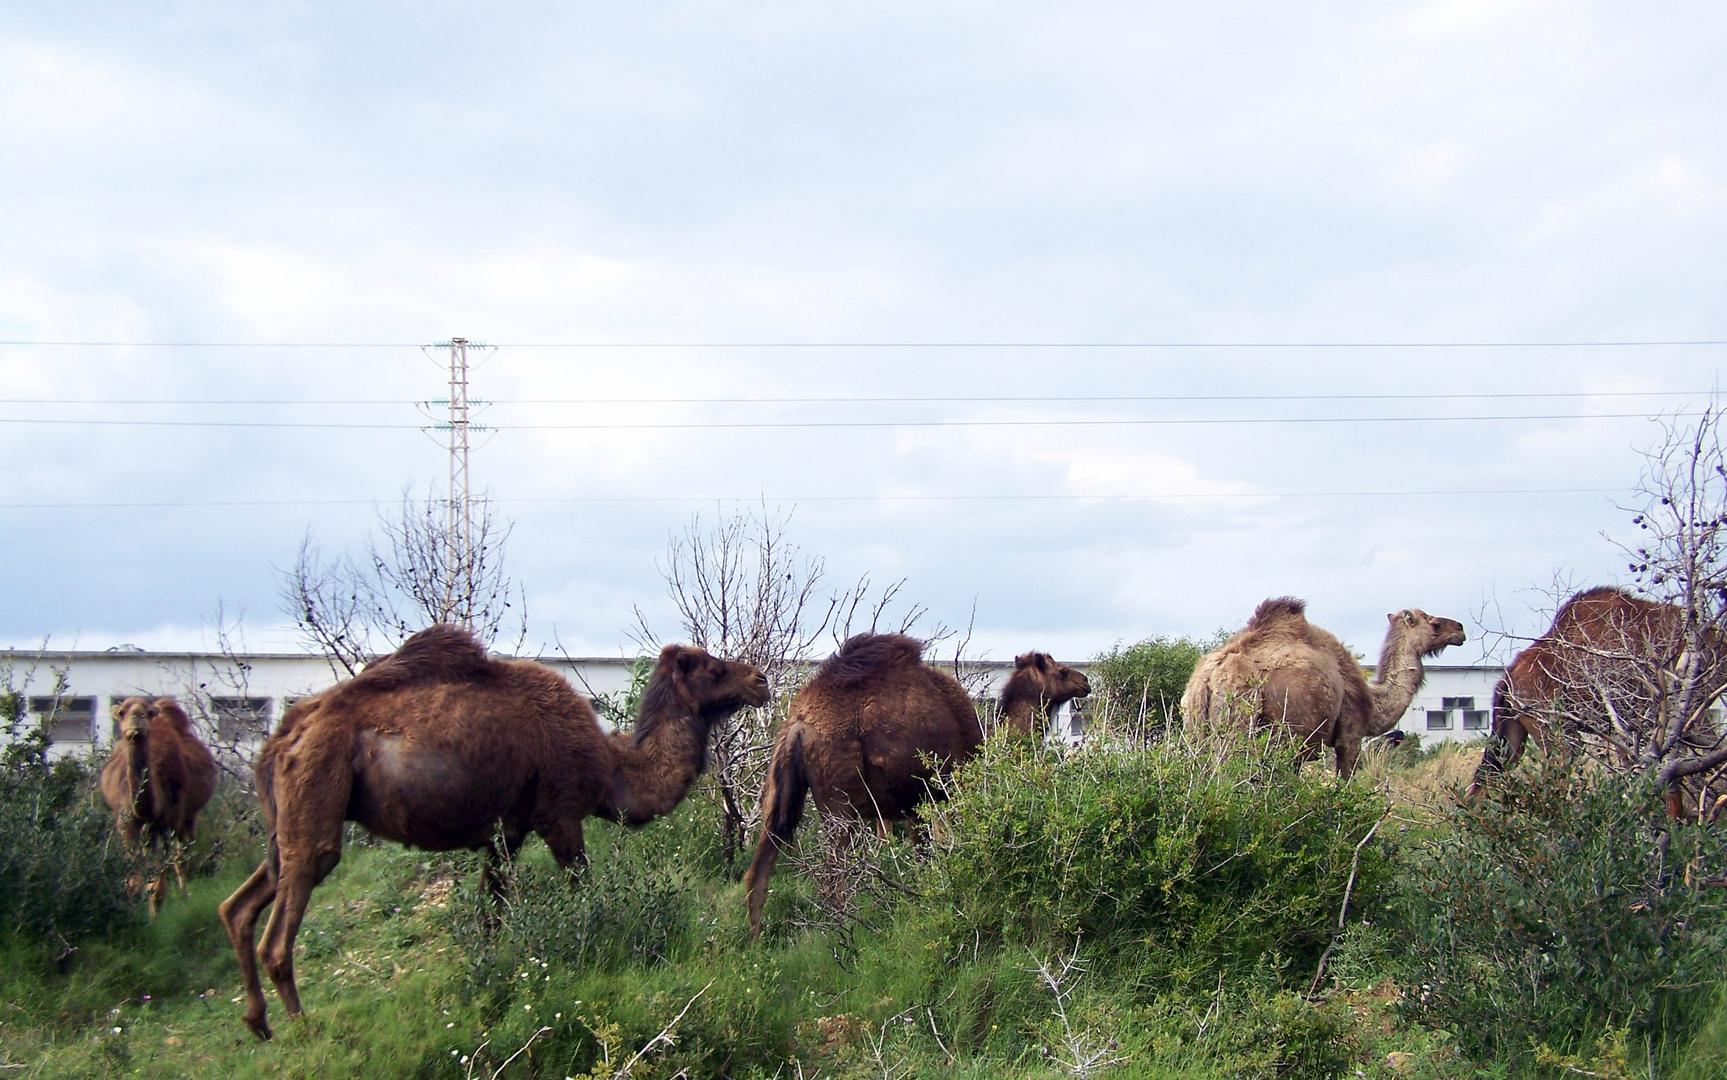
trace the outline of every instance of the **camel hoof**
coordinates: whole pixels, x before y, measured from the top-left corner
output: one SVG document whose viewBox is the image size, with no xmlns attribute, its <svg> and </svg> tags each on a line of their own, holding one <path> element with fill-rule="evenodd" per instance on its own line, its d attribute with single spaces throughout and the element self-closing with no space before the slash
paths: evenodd
<svg viewBox="0 0 1727 1080">
<path fill-rule="evenodd" d="M 273 1033 L 267 1022 L 262 1016 L 255 1018 L 247 1016 L 245 1020 L 246 1025 L 259 1040 L 267 1042 L 272 1039 Z"/>
</svg>

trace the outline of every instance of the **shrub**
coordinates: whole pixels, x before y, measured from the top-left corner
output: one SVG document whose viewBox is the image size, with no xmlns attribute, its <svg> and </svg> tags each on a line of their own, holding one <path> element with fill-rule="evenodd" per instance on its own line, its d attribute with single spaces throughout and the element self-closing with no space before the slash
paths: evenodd
<svg viewBox="0 0 1727 1080">
<path fill-rule="evenodd" d="M 1709 886 L 1727 870 L 1727 839 L 1709 827 L 1666 820 L 1654 791 L 1578 762 L 1547 760 L 1502 776 L 1479 805 L 1460 805 L 1450 812 L 1451 830 L 1412 852 L 1399 904 L 1407 944 L 1409 1004 L 1417 1020 L 1454 1031 L 1467 1053 L 1492 1057 L 1522 1057 L 1546 1046 L 1548 1053 L 1582 1051 L 1615 1029 L 1628 1028 L 1632 1038 L 1666 1046 L 1687 1035 L 1711 1003 L 1727 952 L 1727 889 Z"/>
<path fill-rule="evenodd" d="M 1251 975 L 1266 966 L 1308 975 L 1331 935 L 1357 844 L 1380 817 L 1386 803 L 1373 791 L 1299 767 L 1288 744 L 1266 738 L 1233 737 L 1203 746 L 1173 741 L 1133 750 L 1109 749 L 1096 739 L 1069 755 L 995 740 L 963 768 L 949 802 L 932 810 L 944 840 L 922 883 L 951 945 L 997 942 L 1050 950 L 1071 947 L 1077 934 L 1091 954 L 1129 958 L 1147 989 L 1167 989 Z M 1367 903 L 1382 892 L 1388 867 L 1377 845 L 1368 845 L 1359 861 L 1354 897 Z"/>
<path fill-rule="evenodd" d="M 25 760 L 0 768 L 0 882 L 0 927 L 66 944 L 90 934 L 130 924 L 137 919 L 137 906 L 127 892 L 128 861 L 108 810 L 94 797 L 94 769 L 84 761 L 68 758 L 55 761 Z"/>
<path fill-rule="evenodd" d="M 659 850 L 673 835 L 669 822 L 659 822 L 642 830 L 662 843 L 647 842 L 640 851 L 610 844 L 586 871 L 570 872 L 556 865 L 542 850 L 506 869 L 508 877 L 501 906 L 486 892 L 479 873 L 467 873 L 451 904 L 452 930 L 470 957 L 477 982 L 485 984 L 517 977 L 522 970 L 555 962 L 570 967 L 612 970 L 634 963 L 662 961 L 671 955 L 686 929 L 693 907 L 686 901 L 692 880 L 677 858 Z"/>
<path fill-rule="evenodd" d="M 1222 631 L 1207 640 L 1155 636 L 1124 649 L 1119 646 L 1095 659 L 1089 673 L 1094 688 L 1084 710 L 1104 726 L 1152 737 L 1179 724 L 1179 704 L 1187 683 L 1200 657 L 1227 639 Z"/>
</svg>

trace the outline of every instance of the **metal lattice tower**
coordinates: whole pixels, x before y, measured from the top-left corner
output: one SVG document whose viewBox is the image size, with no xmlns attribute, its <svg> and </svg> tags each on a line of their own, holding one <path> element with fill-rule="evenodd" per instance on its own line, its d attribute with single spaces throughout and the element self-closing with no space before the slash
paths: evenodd
<svg viewBox="0 0 1727 1080">
<path fill-rule="evenodd" d="M 472 521 L 469 480 L 470 430 L 469 380 L 467 350 L 468 343 L 465 338 L 453 337 L 449 343 L 449 390 L 448 407 L 449 485 L 448 489 L 449 509 L 448 534 L 453 544 L 459 544 L 457 565 L 465 564 L 472 551 Z"/>
<path fill-rule="evenodd" d="M 432 349 L 447 350 L 449 394 L 447 399 L 434 399 L 425 406 L 447 406 L 447 419 L 433 424 L 434 429 L 445 433 L 449 459 L 446 524 L 442 549 L 445 621 L 466 622 L 466 614 L 458 610 L 458 596 L 473 585 L 472 577 L 476 574 L 473 498 L 470 482 L 470 436 L 487 428 L 473 421 L 474 408 L 485 404 L 469 396 L 469 349 L 487 350 L 488 346 L 459 337 L 425 347 L 429 356 Z"/>
</svg>

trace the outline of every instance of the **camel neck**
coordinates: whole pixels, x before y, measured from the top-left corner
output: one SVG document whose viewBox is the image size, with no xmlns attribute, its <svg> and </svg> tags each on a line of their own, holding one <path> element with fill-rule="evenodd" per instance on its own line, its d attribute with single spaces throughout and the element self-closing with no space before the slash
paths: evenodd
<svg viewBox="0 0 1727 1080">
<path fill-rule="evenodd" d="M 1367 735 L 1382 735 L 1394 729 L 1424 680 L 1425 672 L 1421 654 L 1401 635 L 1394 632 L 1387 635 L 1375 677 L 1368 685 L 1374 705 Z"/>
<path fill-rule="evenodd" d="M 1037 722 L 1040 712 L 1047 714 L 1047 710 L 1036 693 L 1026 691 L 1011 681 L 1004 689 L 998 705 L 998 713 L 1010 729 L 1021 734 L 1038 735 Z"/>
<path fill-rule="evenodd" d="M 133 808 L 136 812 L 143 813 L 147 811 L 153 794 L 150 790 L 149 777 L 148 744 L 146 740 L 127 740 L 127 753 L 128 775 L 132 797 Z"/>
<path fill-rule="evenodd" d="M 699 719 L 693 716 L 668 715 L 660 717 L 640 739 L 622 733 L 613 737 L 618 771 L 615 787 L 620 818 L 627 824 L 640 825 L 671 812 L 682 800 L 703 769 L 706 750 Z"/>
</svg>

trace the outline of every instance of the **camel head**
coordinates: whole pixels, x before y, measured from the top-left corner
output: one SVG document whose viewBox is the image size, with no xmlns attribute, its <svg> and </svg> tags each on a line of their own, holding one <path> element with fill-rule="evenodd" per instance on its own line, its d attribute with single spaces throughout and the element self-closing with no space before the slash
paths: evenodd
<svg viewBox="0 0 1727 1080">
<path fill-rule="evenodd" d="M 1057 663 L 1048 653 L 1029 652 L 1016 658 L 1014 674 L 1009 681 L 1020 681 L 1029 690 L 1035 693 L 1035 699 L 1041 707 L 1051 711 L 1071 699 L 1086 697 L 1091 690 L 1087 676 L 1071 667 Z"/>
<path fill-rule="evenodd" d="M 668 645 L 662 650 L 650 683 L 650 691 L 657 682 L 704 725 L 703 736 L 712 725 L 725 721 L 741 708 L 764 706 L 770 698 L 767 678 L 758 668 L 746 663 L 721 659 L 696 646 Z M 644 694 L 644 716 L 647 709 L 648 694 Z"/>
<path fill-rule="evenodd" d="M 1067 701 L 1086 696 L 1090 690 L 1089 680 L 1083 673 L 1055 661 L 1047 653 L 1029 652 L 1016 657 L 1014 670 L 1004 685 L 1001 696 L 1001 711 L 1010 728 L 1023 735 L 1033 734 L 1037 716 L 1048 717 Z"/>
<path fill-rule="evenodd" d="M 129 746 L 140 746 L 146 743 L 150 732 L 150 722 L 157 712 L 155 705 L 143 697 L 133 696 L 112 707 L 111 714 L 116 723 L 120 739 Z"/>
<path fill-rule="evenodd" d="M 1412 608 L 1388 614 L 1388 639 L 1395 637 L 1408 643 L 1416 655 L 1426 657 L 1435 655 L 1445 647 L 1462 645 L 1467 638 L 1461 623 L 1453 619 L 1431 616 L 1421 610 Z"/>
</svg>

